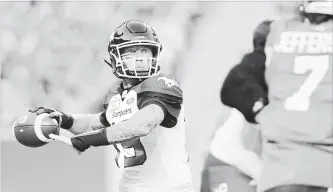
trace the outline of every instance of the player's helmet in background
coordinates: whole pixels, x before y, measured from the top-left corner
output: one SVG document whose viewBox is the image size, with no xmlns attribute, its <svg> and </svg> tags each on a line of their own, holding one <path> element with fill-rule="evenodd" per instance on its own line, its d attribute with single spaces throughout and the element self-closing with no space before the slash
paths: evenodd
<svg viewBox="0 0 333 192">
<path fill-rule="evenodd" d="M 299 8 L 300 11 L 306 14 L 318 14 L 329 15 L 333 15 L 333 1 L 331 0 L 302 0 L 301 6 Z"/>
<path fill-rule="evenodd" d="M 112 67 L 115 76 L 122 79 L 126 78 L 139 79 L 144 79 L 158 74 L 160 69 L 159 62 L 160 57 L 160 53 L 162 49 L 162 46 L 155 32 L 152 27 L 141 21 L 135 20 L 130 20 L 121 24 L 112 34 L 109 39 L 108 50 L 110 57 L 110 63 L 106 62 Z M 152 51 L 152 58 L 147 58 L 151 60 L 149 69 L 146 71 L 137 71 L 135 66 L 130 68 L 126 66 L 121 56 L 123 49 L 132 46 L 145 46 L 149 47 Z"/>
</svg>

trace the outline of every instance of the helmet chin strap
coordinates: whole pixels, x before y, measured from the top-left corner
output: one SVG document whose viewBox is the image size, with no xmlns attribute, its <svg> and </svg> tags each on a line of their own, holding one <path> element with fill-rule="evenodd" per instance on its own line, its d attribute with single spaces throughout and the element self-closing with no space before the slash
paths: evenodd
<svg viewBox="0 0 333 192">
<path fill-rule="evenodd" d="M 112 68 L 112 67 L 111 63 L 104 58 L 103 57 L 104 62 Z"/>
<path fill-rule="evenodd" d="M 112 67 L 112 64 L 104 58 L 103 57 L 104 62 L 109 66 L 112 68 L 113 73 L 117 72 L 116 71 L 116 68 Z"/>
</svg>

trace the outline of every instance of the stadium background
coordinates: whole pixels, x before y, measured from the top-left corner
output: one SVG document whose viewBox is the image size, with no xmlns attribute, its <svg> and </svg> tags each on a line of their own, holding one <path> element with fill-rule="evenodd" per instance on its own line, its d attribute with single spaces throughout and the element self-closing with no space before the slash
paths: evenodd
<svg viewBox="0 0 333 192">
<path fill-rule="evenodd" d="M 44 192 L 75 191 L 85 192 L 96 191 L 116 191 L 118 174 L 113 158 L 114 154 L 112 147 L 103 147 L 91 149 L 80 156 L 67 146 L 55 142 L 41 148 L 32 149 L 24 147 L 16 143 L 11 133 L 11 126 L 15 118 L 26 113 L 32 106 L 47 106 L 74 113 L 95 112 L 100 110 L 100 104 L 109 85 L 115 80 L 109 67 L 103 63 L 103 57 L 107 58 L 107 45 L 108 37 L 114 28 L 125 20 L 134 19 L 144 20 L 155 29 L 163 45 L 162 58 L 162 72 L 173 75 L 179 80 L 184 92 L 186 110 L 187 142 L 194 182 L 197 190 L 200 185 L 200 173 L 208 144 L 215 128 L 225 120 L 229 111 L 222 106 L 219 100 L 219 89 L 228 70 L 239 61 L 242 55 L 251 49 L 253 30 L 259 22 L 268 17 L 288 13 L 293 7 L 291 2 L 282 3 L 270 2 L 125 2 L 0 2 L 0 30 L 1 92 L 0 101 L 1 171 L 0 192 L 18 192 L 25 191 Z"/>
</svg>

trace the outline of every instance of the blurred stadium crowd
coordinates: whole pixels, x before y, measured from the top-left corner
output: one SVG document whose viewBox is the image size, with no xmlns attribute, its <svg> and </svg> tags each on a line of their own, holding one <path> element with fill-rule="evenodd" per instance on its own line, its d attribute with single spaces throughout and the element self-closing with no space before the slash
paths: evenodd
<svg viewBox="0 0 333 192">
<path fill-rule="evenodd" d="M 114 28 L 122 21 L 135 18 L 143 20 L 152 25 L 158 31 L 164 45 L 163 63 L 174 65 L 176 58 L 181 60 L 181 55 L 189 45 L 191 41 L 191 32 L 195 26 L 197 20 L 204 12 L 206 4 L 190 3 L 161 3 L 147 2 L 143 3 L 119 2 L 80 2 L 34 2 L 1 2 L 0 7 L 1 19 L 0 23 L 1 53 L 1 84 L 3 92 L 2 98 L 1 133 L 2 137 L 9 137 L 10 126 L 15 116 L 23 113 L 33 105 L 53 106 L 66 111 L 79 112 L 96 111 L 110 82 L 114 81 L 111 71 L 103 62 L 103 57 L 108 56 L 106 52 L 108 37 Z M 172 73 L 173 67 L 165 66 L 166 73 Z"/>
<path fill-rule="evenodd" d="M 76 113 L 91 112 L 96 112 L 100 110 L 101 102 L 108 87 L 115 79 L 110 68 L 103 63 L 103 57 L 107 58 L 107 42 L 110 34 L 116 26 L 123 21 L 131 19 L 137 19 L 145 21 L 155 29 L 163 45 L 162 58 L 162 72 L 173 75 L 178 79 L 183 86 L 187 111 L 188 142 L 196 186 L 199 186 L 199 175 L 203 157 L 211 134 L 218 122 L 224 121 L 227 114 L 223 114 L 222 105 L 219 100 L 219 90 L 224 77 L 229 69 L 240 59 L 241 55 L 250 49 L 253 30 L 259 22 L 269 17 L 291 11 L 290 3 L 264 2 L 90 2 L 0 2 L 0 59 L 1 63 L 0 134 L 1 140 L 12 140 L 11 125 L 16 117 L 26 113 L 29 108 L 35 105 L 53 107 L 63 111 Z M 198 136 L 202 137 L 202 141 L 198 141 Z"/>
</svg>

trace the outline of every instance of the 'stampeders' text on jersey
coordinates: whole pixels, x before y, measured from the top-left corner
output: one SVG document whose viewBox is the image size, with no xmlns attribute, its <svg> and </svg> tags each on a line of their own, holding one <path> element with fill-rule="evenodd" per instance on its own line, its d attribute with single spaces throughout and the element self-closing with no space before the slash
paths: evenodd
<svg viewBox="0 0 333 192">
<path fill-rule="evenodd" d="M 146 136 L 129 141 L 114 145 L 115 149 L 117 150 L 116 163 L 122 170 L 122 175 L 120 187 L 121 191 L 191 191 L 192 187 L 192 181 L 191 174 L 188 163 L 188 155 L 185 146 L 185 129 L 184 112 L 182 91 L 176 81 L 171 78 L 161 74 L 145 80 L 141 83 L 128 90 L 122 88 L 119 82 L 116 87 L 111 88 L 105 98 L 104 105 L 108 122 L 112 125 L 125 121 L 131 118 L 137 111 L 150 104 L 156 104 L 162 107 L 165 115 L 164 119 L 161 124 Z"/>
<path fill-rule="evenodd" d="M 285 184 L 305 184 L 323 186 L 331 184 L 332 172 L 333 130 L 332 129 L 332 66 L 333 62 L 332 57 L 332 39 L 333 35 L 332 30 L 332 21 L 315 26 L 296 18 L 295 19 L 281 20 L 272 23 L 270 33 L 267 38 L 266 49 L 267 60 L 266 63 L 266 78 L 269 88 L 269 105 L 258 115 L 257 119 L 260 123 L 262 128 L 262 135 L 268 143 L 264 148 L 266 158 L 271 160 L 268 167 L 272 168 L 271 172 L 266 174 L 265 169 L 263 174 L 264 184 L 263 188 L 267 188 Z"/>
</svg>

